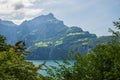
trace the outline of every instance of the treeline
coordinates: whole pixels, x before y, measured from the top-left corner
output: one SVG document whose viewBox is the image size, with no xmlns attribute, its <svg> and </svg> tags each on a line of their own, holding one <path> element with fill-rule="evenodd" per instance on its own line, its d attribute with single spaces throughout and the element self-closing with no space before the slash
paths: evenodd
<svg viewBox="0 0 120 80">
<path fill-rule="evenodd" d="M 55 67 L 55 66 L 48 67 L 46 66 L 47 69 L 45 70 L 47 71 L 49 75 L 46 77 L 36 72 L 43 66 L 44 66 L 44 63 L 40 65 L 37 67 L 32 63 L 25 60 L 24 59 L 27 54 L 26 53 L 25 48 L 26 50 L 25 43 L 26 42 L 20 41 L 18 42 L 14 45 L 8 45 L 5 40 L 6 40 L 6 38 L 0 35 L 0 80 L 120 80 L 120 42 L 120 35 L 119 31 L 118 31 L 120 28 L 120 21 L 114 22 L 114 24 L 117 29 L 117 31 L 109 30 L 116 36 L 114 40 L 106 44 L 102 44 L 98 45 L 90 52 L 82 56 L 78 52 L 75 56 L 75 62 L 73 66 L 71 67 L 69 62 L 65 60 L 63 60 L 64 64 L 63 65 L 58 63 L 59 65 L 59 67 Z"/>
</svg>

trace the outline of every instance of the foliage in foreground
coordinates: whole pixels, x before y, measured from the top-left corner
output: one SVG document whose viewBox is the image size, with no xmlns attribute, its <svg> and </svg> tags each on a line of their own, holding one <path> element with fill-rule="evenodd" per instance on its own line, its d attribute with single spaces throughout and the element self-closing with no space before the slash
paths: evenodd
<svg viewBox="0 0 120 80">
<path fill-rule="evenodd" d="M 50 80 L 49 78 L 45 77 L 44 77 L 38 73 L 36 72 L 40 69 L 40 65 L 39 67 L 37 67 L 32 63 L 24 60 L 25 54 L 25 43 L 21 41 L 16 43 L 14 46 L 10 45 L 8 45 L 5 43 L 5 39 L 4 37 L 0 35 L 0 80 Z"/>
<path fill-rule="evenodd" d="M 68 63 L 66 62 L 65 61 L 63 65 L 60 65 L 58 62 L 59 67 L 51 66 L 51 68 L 49 68 L 47 67 L 48 72 L 49 76 L 50 76 L 56 80 L 120 80 L 120 41 L 119 43 L 120 39 L 120 32 L 118 30 L 116 31 L 111 30 L 111 31 L 116 37 L 116 39 L 106 44 L 101 44 L 96 46 L 93 50 L 94 51 L 92 51 L 88 53 L 83 56 L 81 56 L 80 57 L 79 52 L 76 56 L 74 65 L 72 67 L 68 67 Z M 120 29 L 120 21 L 116 22 L 114 22 L 114 27 L 115 25 L 117 29 Z"/>
<path fill-rule="evenodd" d="M 50 76 L 56 80 L 120 80 L 120 51 L 120 43 L 114 41 L 107 44 L 104 44 L 96 46 L 92 52 L 90 52 L 83 56 L 81 56 L 78 54 L 76 55 L 76 59 L 74 65 L 71 67 L 68 66 L 68 63 L 64 62 L 66 63 L 60 65 L 58 62 L 59 66 L 60 67 L 51 66 L 51 68 L 48 68 L 48 72 Z"/>
</svg>

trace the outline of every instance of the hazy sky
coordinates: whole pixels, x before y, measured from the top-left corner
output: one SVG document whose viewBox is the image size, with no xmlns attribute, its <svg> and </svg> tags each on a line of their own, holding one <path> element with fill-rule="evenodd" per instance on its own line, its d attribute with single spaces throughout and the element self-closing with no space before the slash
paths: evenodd
<svg viewBox="0 0 120 80">
<path fill-rule="evenodd" d="M 117 21 L 120 16 L 120 0 L 0 0 L 0 18 L 4 20 L 11 20 L 16 23 L 18 24 L 25 20 L 28 20 L 38 16 L 42 14 L 44 14 L 53 13 L 57 19 L 63 20 L 66 25 L 71 26 L 78 26 L 82 28 L 82 29 L 86 31 L 86 30 L 92 32 L 90 33 L 94 33 L 98 35 L 106 35 L 111 34 L 108 32 L 108 28 L 113 28 L 113 24 L 112 23 L 113 21 Z"/>
</svg>

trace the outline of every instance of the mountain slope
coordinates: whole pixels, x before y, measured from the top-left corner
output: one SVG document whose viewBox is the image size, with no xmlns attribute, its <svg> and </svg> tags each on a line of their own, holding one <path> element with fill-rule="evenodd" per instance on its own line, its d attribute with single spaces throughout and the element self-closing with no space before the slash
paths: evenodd
<svg viewBox="0 0 120 80">
<path fill-rule="evenodd" d="M 43 41 L 54 40 L 61 36 L 63 36 L 66 31 L 68 27 L 63 24 L 63 21 L 58 20 L 52 15 L 54 14 L 49 13 L 51 14 L 45 15 L 44 15 L 37 17 L 32 20 L 23 22 L 20 26 L 18 30 L 19 40 L 27 40 L 25 41 L 32 44 L 29 45 L 32 45 L 36 42 Z"/>
<path fill-rule="evenodd" d="M 10 21 L 6 21 L 0 20 L 0 34 L 5 35 L 3 36 L 7 37 L 7 42 L 11 44 L 15 43 L 16 40 L 17 42 L 17 33 L 16 35 L 17 29 L 17 25 L 14 24 L 14 23 Z"/>
<path fill-rule="evenodd" d="M 33 19 L 28 21 L 24 21 L 23 23 L 19 25 L 15 25 L 15 24 L 9 21 L 4 21 L 0 20 L 0 34 L 1 34 L 7 37 L 7 42 L 12 44 L 16 42 L 17 41 L 22 40 L 26 41 L 27 47 L 28 48 L 27 50 L 31 52 L 26 58 L 27 59 L 61 59 L 61 57 L 67 57 L 69 50 L 71 50 L 75 52 L 79 52 L 82 54 L 84 54 L 89 51 L 96 45 L 100 43 L 105 43 L 112 39 L 112 37 L 106 37 L 96 38 L 98 37 L 94 34 L 89 33 L 88 31 L 84 31 L 79 27 L 75 26 L 71 27 L 64 25 L 63 21 L 56 19 L 52 13 L 51 13 L 47 15 L 42 15 L 37 17 Z M 103 40 L 103 38 L 106 38 L 106 40 Z M 95 40 L 95 44 L 94 42 Z"/>
</svg>

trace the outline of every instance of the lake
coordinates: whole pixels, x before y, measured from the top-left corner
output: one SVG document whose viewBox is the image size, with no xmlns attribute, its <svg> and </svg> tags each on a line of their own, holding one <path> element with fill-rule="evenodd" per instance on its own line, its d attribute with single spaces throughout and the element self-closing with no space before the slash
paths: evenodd
<svg viewBox="0 0 120 80">
<path fill-rule="evenodd" d="M 51 66 L 55 66 L 58 67 L 58 64 L 54 62 L 55 60 L 27 60 L 31 62 L 32 62 L 37 66 L 43 63 L 43 62 L 47 62 L 44 64 L 49 67 Z M 42 70 L 40 70 L 37 72 L 45 76 L 47 75 L 46 71 Z M 69 62 L 71 65 L 69 66 L 72 66 L 73 65 L 75 61 L 73 60 L 69 60 Z M 56 60 L 59 64 L 64 64 L 62 60 Z M 42 68 L 43 69 L 45 69 L 44 65 Z"/>
</svg>

